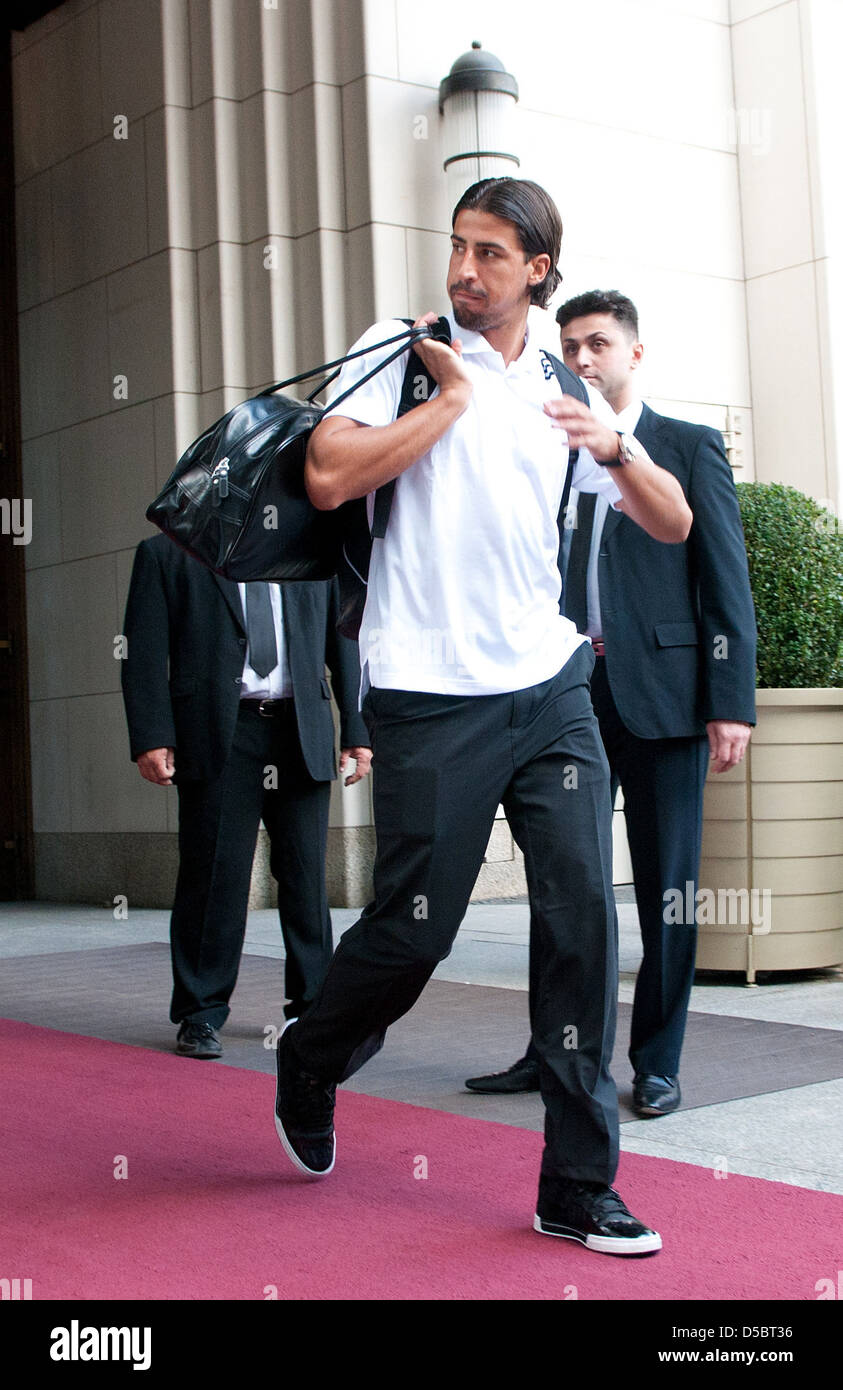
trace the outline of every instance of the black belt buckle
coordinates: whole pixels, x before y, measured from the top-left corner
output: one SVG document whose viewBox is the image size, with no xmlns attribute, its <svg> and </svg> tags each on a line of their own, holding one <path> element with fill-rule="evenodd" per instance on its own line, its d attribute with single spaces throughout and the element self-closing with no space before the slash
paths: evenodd
<svg viewBox="0 0 843 1390">
<path fill-rule="evenodd" d="M 293 705 L 293 697 L 283 697 L 281 698 L 268 698 L 260 700 L 257 704 L 257 712 L 261 717 L 268 718 L 279 716 L 292 709 Z"/>
<path fill-rule="evenodd" d="M 274 718 L 293 708 L 293 697 L 273 698 L 268 697 L 263 699 L 251 698 L 245 698 L 241 700 L 241 708 L 267 719 Z"/>
</svg>

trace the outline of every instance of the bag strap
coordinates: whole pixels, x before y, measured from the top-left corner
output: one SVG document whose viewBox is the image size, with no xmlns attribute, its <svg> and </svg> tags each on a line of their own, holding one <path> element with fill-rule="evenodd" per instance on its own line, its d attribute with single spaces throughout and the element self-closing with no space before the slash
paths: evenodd
<svg viewBox="0 0 843 1390">
<path fill-rule="evenodd" d="M 404 375 L 396 420 L 416 406 L 429 398 L 437 383 L 416 353 L 411 349 Z M 376 490 L 375 494 L 371 534 L 373 539 L 385 537 L 397 479 L 393 479 Z M 446 318 L 442 317 L 430 326 L 429 335 L 442 342 L 450 342 L 450 327 Z M 418 390 L 422 379 L 424 384 L 424 391 Z M 413 321 L 403 320 L 409 324 Z"/>
<path fill-rule="evenodd" d="M 344 356 L 270 386 L 257 393 L 256 398 L 267 396 L 285 388 L 320 375 L 326 371 L 331 371 L 331 375 L 317 386 L 306 398 L 310 401 L 335 379 L 343 365 L 350 360 L 374 352 L 398 342 L 402 344 L 400 348 L 381 362 L 349 390 L 355 389 L 369 379 L 405 351 L 408 341 L 414 341 L 434 335 L 427 327 L 413 328 L 411 321 L 403 320 L 409 324 L 407 329 L 381 342 L 349 353 Z M 337 399 L 346 399 L 347 392 Z M 339 402 L 334 401 L 331 408 Z"/>
<path fill-rule="evenodd" d="M 396 418 L 400 418 L 422 400 L 427 399 L 436 383 L 427 369 L 415 353 L 411 350 L 404 377 L 401 396 Z M 541 348 L 541 354 L 556 376 L 563 394 L 571 394 L 588 406 L 589 400 L 587 391 L 579 377 L 551 353 Z M 395 487 L 396 478 L 376 490 L 371 534 L 373 538 L 383 538 L 386 533 Z M 579 449 L 569 450 L 568 465 L 558 517 L 558 525 L 561 535 L 570 495 L 574 468 L 578 460 Z M 431 335 L 439 341 L 450 342 L 450 329 L 447 321 L 443 316 L 431 328 Z M 426 379 L 426 391 L 420 395 L 416 392 L 420 374 Z M 400 354 L 390 356 L 390 361 Z M 403 320 L 409 325 L 411 320 Z"/>
<path fill-rule="evenodd" d="M 356 390 L 407 351 L 407 343 L 403 342 L 400 347 L 380 362 L 360 379 L 356 381 L 337 397 L 326 407 L 324 413 L 334 409 Z M 441 319 L 430 325 L 425 325 L 414 328 L 410 320 L 403 320 L 409 324 L 408 336 L 410 344 L 425 338 L 437 338 L 444 341 L 450 341 L 450 331 L 446 321 Z M 311 393 L 311 397 L 323 389 L 326 383 L 322 383 L 315 393 Z M 362 355 L 359 351 L 349 355 L 354 357 Z M 333 380 L 338 373 L 333 373 L 328 381 Z M 444 338 L 441 327 L 444 323 Z M 370 348 L 365 351 L 369 353 L 374 350 Z M 375 345 L 375 351 L 379 345 Z"/>
<path fill-rule="evenodd" d="M 559 537 L 558 564 L 562 581 L 559 602 L 560 612 L 564 612 L 565 602 L 565 586 L 567 562 L 567 530 L 565 524 L 571 489 L 574 469 L 579 457 L 579 449 L 569 450 L 568 465 L 557 521 L 557 528 Z M 552 354 L 542 349 L 542 355 L 554 371 L 563 394 L 569 394 L 577 398 L 584 404 L 589 405 L 588 392 L 580 378 L 570 369 Z"/>
<path fill-rule="evenodd" d="M 589 405 L 588 393 L 581 379 L 569 368 L 553 355 L 541 348 L 541 355 L 550 365 L 556 376 L 563 394 L 569 394 L 577 398 L 584 404 Z M 558 525 L 561 532 L 563 528 L 572 485 L 573 472 L 578 460 L 579 449 L 569 449 L 568 466 L 558 516 Z"/>
</svg>

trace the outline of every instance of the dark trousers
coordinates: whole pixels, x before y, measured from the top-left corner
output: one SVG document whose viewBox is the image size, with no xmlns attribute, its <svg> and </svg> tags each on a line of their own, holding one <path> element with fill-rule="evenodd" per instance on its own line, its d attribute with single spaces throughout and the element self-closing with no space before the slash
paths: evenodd
<svg viewBox="0 0 843 1390">
<path fill-rule="evenodd" d="M 325 1081 L 345 1080 L 381 1047 L 387 1027 L 411 1008 L 439 961 L 449 954 L 482 862 L 498 804 L 503 803 L 513 835 L 524 853 L 532 911 L 530 1007 L 546 1113 L 543 1173 L 610 1183 L 616 1170 L 618 1146 L 617 1094 L 608 1069 L 614 1043 L 617 985 L 617 928 L 612 889 L 611 814 L 607 765 L 589 697 L 588 680 L 594 657 L 586 646 L 552 680 L 512 694 L 466 697 L 384 690 L 371 690 L 363 707 L 373 746 L 373 788 L 377 847 L 373 901 L 342 938 L 318 999 L 289 1037 L 299 1067 Z"/>
<path fill-rule="evenodd" d="M 178 785 L 180 863 L 171 924 L 171 946 L 174 986 L 170 1017 L 174 1023 L 190 1017 L 219 1027 L 229 1015 L 229 1000 L 235 986 L 245 932 L 251 871 L 259 824 L 262 818 L 270 839 L 270 868 L 278 884 L 278 907 L 285 952 L 286 1017 L 297 1016 L 316 997 L 332 955 L 332 937 L 325 882 L 325 868 L 330 782 L 315 782 L 308 773 L 299 743 L 292 700 L 280 714 L 268 720 L 240 706 L 231 753 L 220 776 L 212 781 L 186 781 Z"/>
<path fill-rule="evenodd" d="M 619 784 L 623 791 L 625 817 L 643 947 L 643 958 L 635 986 L 629 1057 L 635 1072 L 669 1075 L 678 1074 L 696 952 L 696 926 L 664 923 L 665 892 L 679 888 L 684 896 L 687 881 L 696 893 L 701 848 L 703 795 L 709 755 L 707 737 L 640 739 L 622 723 L 609 687 L 604 658 L 597 658 L 591 684 L 592 699 L 611 772 L 613 801 Z"/>
</svg>

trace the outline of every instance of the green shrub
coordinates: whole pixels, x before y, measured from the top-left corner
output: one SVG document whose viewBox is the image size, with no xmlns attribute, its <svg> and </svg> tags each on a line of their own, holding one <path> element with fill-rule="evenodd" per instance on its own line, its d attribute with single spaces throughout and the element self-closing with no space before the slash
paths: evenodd
<svg viewBox="0 0 843 1390">
<path fill-rule="evenodd" d="M 843 539 L 837 519 L 812 499 L 788 486 L 756 482 L 738 484 L 738 495 L 747 548 L 750 578 L 758 627 L 757 686 L 764 688 L 836 687 L 843 684 Z"/>
</svg>

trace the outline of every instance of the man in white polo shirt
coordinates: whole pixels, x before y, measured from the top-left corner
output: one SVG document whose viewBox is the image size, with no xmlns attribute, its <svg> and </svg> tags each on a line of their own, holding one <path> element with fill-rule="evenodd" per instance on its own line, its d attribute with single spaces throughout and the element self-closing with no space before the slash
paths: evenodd
<svg viewBox="0 0 843 1390">
<path fill-rule="evenodd" d="M 611 1187 L 618 1156 L 617 1096 L 608 1068 L 614 1038 L 617 968 L 608 771 L 589 697 L 591 647 L 559 612 L 558 515 L 571 447 L 579 450 L 573 486 L 601 494 L 663 542 L 682 542 L 693 519 L 678 483 L 614 428 L 614 416 L 596 393 L 589 393 L 592 409 L 562 392 L 549 360 L 529 337 L 528 308 L 546 305 L 557 284 L 562 221 L 548 194 L 530 181 L 493 178 L 470 187 L 455 209 L 448 286 L 453 312 L 451 345 L 422 339 L 415 349 L 439 387 L 419 406 L 396 420 L 406 360 L 400 359 L 359 389 L 313 431 L 305 480 L 315 506 L 328 510 L 397 479 L 386 536 L 373 545 L 360 648 L 366 720 L 374 749 L 375 899 L 341 940 L 321 993 L 306 1014 L 279 1038 L 275 1129 L 297 1168 L 318 1177 L 334 1167 L 334 1090 L 381 1047 L 387 1027 L 408 1010 L 451 947 L 476 879 L 499 802 L 525 857 L 533 920 L 531 1018 L 547 1112 L 535 1229 L 573 1239 L 600 1253 L 641 1254 L 661 1249 L 661 1237 L 633 1217 Z M 383 354 L 372 353 L 345 367 L 337 391 L 363 376 Z M 363 347 L 389 336 L 393 325 L 380 323 L 360 340 Z"/>
</svg>

